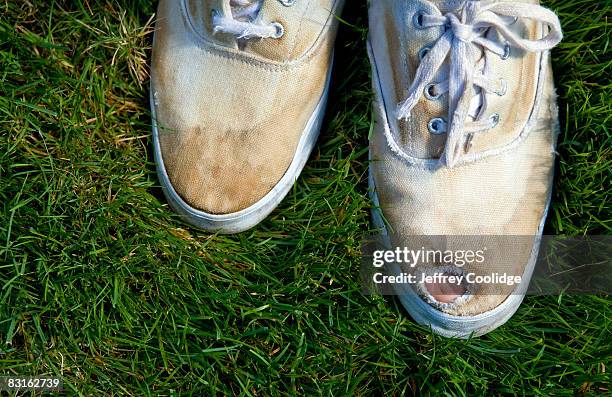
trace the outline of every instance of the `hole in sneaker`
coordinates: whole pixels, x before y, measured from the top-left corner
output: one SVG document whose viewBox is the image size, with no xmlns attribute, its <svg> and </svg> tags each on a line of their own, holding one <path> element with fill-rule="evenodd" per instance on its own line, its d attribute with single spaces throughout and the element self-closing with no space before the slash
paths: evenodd
<svg viewBox="0 0 612 397">
<path fill-rule="evenodd" d="M 467 289 L 464 284 L 459 284 L 446 281 L 437 281 L 430 283 L 424 283 L 425 288 L 430 295 L 438 302 L 443 303 L 451 303 L 463 296 L 467 293 Z M 448 277 L 456 275 L 444 272 L 443 275 Z"/>
</svg>

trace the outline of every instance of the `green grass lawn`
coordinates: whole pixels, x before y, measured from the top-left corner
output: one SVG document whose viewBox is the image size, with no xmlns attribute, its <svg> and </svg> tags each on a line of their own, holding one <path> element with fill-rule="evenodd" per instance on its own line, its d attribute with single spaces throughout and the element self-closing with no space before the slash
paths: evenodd
<svg viewBox="0 0 612 397">
<path fill-rule="evenodd" d="M 366 5 L 347 7 L 337 46 L 335 80 L 322 137 L 301 179 L 279 208 L 256 229 L 234 236 L 216 236 L 187 227 L 170 211 L 160 189 L 152 162 L 147 66 L 150 51 L 154 4 L 143 0 L 0 1 L 0 374 L 63 376 L 68 395 L 319 395 L 332 396 L 419 395 L 599 395 L 609 393 L 612 345 L 609 297 L 573 296 L 529 297 L 507 325 L 481 338 L 459 341 L 439 337 L 413 322 L 395 298 L 362 296 L 359 283 L 360 241 L 370 226 L 367 192 L 367 137 L 371 127 L 371 90 L 365 44 L 367 21 Z M 553 53 L 563 124 L 554 197 L 546 233 L 609 234 L 612 228 L 610 195 L 612 91 L 611 0 L 550 0 L 545 3 L 559 12 L 567 38 Z"/>
</svg>

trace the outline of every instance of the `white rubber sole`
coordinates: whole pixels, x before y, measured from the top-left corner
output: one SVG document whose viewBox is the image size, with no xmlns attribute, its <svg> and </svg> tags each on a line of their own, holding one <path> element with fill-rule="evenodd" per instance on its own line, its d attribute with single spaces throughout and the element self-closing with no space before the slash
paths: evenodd
<svg viewBox="0 0 612 397">
<path fill-rule="evenodd" d="M 507 322 L 518 309 L 524 298 L 537 260 L 542 233 L 551 198 L 549 196 L 545 211 L 539 226 L 530 258 L 521 279 L 525 281 L 520 284 L 519 289 L 512 294 L 501 304 L 492 310 L 473 316 L 457 316 L 448 314 L 438 310 L 429 304 L 409 285 L 401 284 L 394 284 L 395 291 L 401 303 L 415 321 L 421 324 L 429 326 L 436 333 L 446 337 L 465 338 L 484 335 Z M 369 192 L 371 200 L 374 206 L 371 211 L 373 224 L 380 231 L 385 249 L 392 249 L 387 229 L 380 212 L 380 204 L 370 168 L 369 177 Z M 391 275 L 398 275 L 403 272 L 396 264 L 389 268 Z"/>
<path fill-rule="evenodd" d="M 183 200 L 174 188 L 168 176 L 162 156 L 156 119 L 154 96 L 154 88 L 150 86 L 154 154 L 157 172 L 164 194 L 172 209 L 179 214 L 184 221 L 198 228 L 213 232 L 225 234 L 238 233 L 250 229 L 259 223 L 273 211 L 289 192 L 303 169 L 315 145 L 319 135 L 327 100 L 331 76 L 331 62 L 324 91 L 300 138 L 294 157 L 289 167 L 283 176 L 270 192 L 257 202 L 251 206 L 238 212 L 220 215 L 207 213 L 191 206 Z"/>
</svg>

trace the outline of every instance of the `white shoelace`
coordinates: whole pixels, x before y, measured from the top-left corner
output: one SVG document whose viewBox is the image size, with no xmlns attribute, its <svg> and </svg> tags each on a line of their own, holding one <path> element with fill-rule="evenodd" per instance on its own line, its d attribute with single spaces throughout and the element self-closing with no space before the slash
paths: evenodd
<svg viewBox="0 0 612 397">
<path fill-rule="evenodd" d="M 230 4 L 232 11 L 232 16 L 225 16 L 220 12 L 214 12 L 213 19 L 214 33 L 220 32 L 234 35 L 238 39 L 242 39 L 246 40 L 258 38 L 279 38 L 285 33 L 282 25 L 278 23 L 274 23 L 266 25 L 256 22 L 257 16 L 261 8 L 262 0 L 230 0 Z"/>
<path fill-rule="evenodd" d="M 444 155 L 446 166 L 452 167 L 459 158 L 462 147 L 464 152 L 469 151 L 469 145 L 474 133 L 485 131 L 496 126 L 501 116 L 495 114 L 484 117 L 487 108 L 486 93 L 494 93 L 501 96 L 505 95 L 506 81 L 494 78 L 488 58 L 492 53 L 504 58 L 509 56 L 512 47 L 532 52 L 541 52 L 551 49 L 561 41 L 562 35 L 559 19 L 552 11 L 537 5 L 522 3 L 500 2 L 493 3 L 476 0 L 466 0 L 460 16 L 450 12 L 443 16 L 420 13 L 415 16 L 414 21 L 415 25 L 423 29 L 444 26 L 448 29 L 435 44 L 421 53 L 422 58 L 413 82 L 408 91 L 408 97 L 398 105 L 397 114 L 398 119 L 409 118 L 411 111 L 423 96 L 434 99 L 448 93 L 449 109 L 448 119 L 435 118 L 429 126 L 430 131 L 437 133 L 448 133 Z M 534 41 L 520 37 L 508 28 L 520 18 L 537 21 L 549 27 L 549 32 L 544 38 Z M 432 81 L 450 54 L 450 75 L 448 80 L 436 83 Z"/>
</svg>

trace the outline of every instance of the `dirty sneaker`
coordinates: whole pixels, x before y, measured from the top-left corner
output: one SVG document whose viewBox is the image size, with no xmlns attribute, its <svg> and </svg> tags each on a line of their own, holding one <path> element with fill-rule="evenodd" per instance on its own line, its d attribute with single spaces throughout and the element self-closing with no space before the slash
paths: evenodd
<svg viewBox="0 0 612 397">
<path fill-rule="evenodd" d="M 160 181 L 169 203 L 188 222 L 203 229 L 228 233 L 243 231 L 257 224 L 273 210 L 288 192 L 304 166 L 318 136 L 326 101 L 335 35 L 342 0 L 161 0 L 159 5 L 153 51 L 151 89 L 154 151 Z"/>
<path fill-rule="evenodd" d="M 558 129 L 556 100 L 548 51 L 563 38 L 559 21 L 554 13 L 540 6 L 538 0 L 506 1 L 379 0 L 371 2 L 369 46 L 375 94 L 375 127 L 370 143 L 370 185 L 374 203 L 373 218 L 390 248 L 404 247 L 434 253 L 431 260 L 415 262 L 409 270 L 416 274 L 415 282 L 394 285 L 401 301 L 413 318 L 445 336 L 465 337 L 484 334 L 507 321 L 517 309 L 522 300 L 533 270 L 550 198 L 556 140 Z M 453 253 L 465 251 L 468 244 L 489 251 L 469 263 L 453 261 Z M 522 279 L 521 283 L 497 287 L 484 276 L 505 273 Z M 391 273 L 398 274 L 407 270 L 396 263 L 389 266 Z M 435 252 L 450 252 L 450 263 Z M 469 277 L 486 281 L 480 284 L 465 280 Z"/>
</svg>

